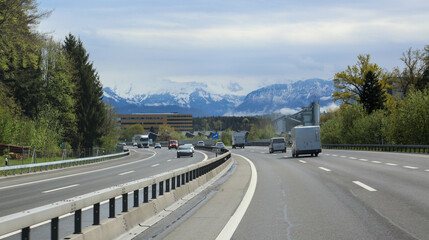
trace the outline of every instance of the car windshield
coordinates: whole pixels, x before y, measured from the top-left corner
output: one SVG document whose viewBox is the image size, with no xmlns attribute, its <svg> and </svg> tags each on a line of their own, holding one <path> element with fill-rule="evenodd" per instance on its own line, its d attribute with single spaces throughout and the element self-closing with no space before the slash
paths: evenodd
<svg viewBox="0 0 429 240">
<path fill-rule="evenodd" d="M 283 139 L 273 139 L 273 142 L 276 143 L 283 143 L 286 141 Z"/>
</svg>

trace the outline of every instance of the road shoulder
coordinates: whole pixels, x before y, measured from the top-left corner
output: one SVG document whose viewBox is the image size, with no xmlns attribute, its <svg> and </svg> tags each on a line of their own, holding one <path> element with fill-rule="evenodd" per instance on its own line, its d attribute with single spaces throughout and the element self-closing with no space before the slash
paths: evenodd
<svg viewBox="0 0 429 240">
<path fill-rule="evenodd" d="M 234 155 L 235 164 L 235 170 L 228 179 L 219 185 L 204 193 L 204 203 L 200 205 L 198 209 L 190 210 L 181 218 L 185 219 L 179 220 L 180 224 L 172 230 L 167 235 L 163 234 L 157 235 L 156 239 L 172 239 L 176 240 L 205 239 L 216 239 L 224 227 L 238 207 L 247 191 L 251 177 L 251 168 L 248 162 L 240 156 Z M 141 236 L 135 239 L 146 239 L 145 237 L 140 238 Z"/>
</svg>

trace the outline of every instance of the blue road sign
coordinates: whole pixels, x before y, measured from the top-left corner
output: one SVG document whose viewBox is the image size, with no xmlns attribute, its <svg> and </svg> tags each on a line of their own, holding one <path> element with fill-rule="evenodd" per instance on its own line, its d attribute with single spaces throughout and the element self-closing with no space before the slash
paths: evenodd
<svg viewBox="0 0 429 240">
<path fill-rule="evenodd" d="M 213 133 L 212 136 L 213 141 L 214 140 L 218 140 L 219 138 L 219 134 L 217 133 Z"/>
</svg>

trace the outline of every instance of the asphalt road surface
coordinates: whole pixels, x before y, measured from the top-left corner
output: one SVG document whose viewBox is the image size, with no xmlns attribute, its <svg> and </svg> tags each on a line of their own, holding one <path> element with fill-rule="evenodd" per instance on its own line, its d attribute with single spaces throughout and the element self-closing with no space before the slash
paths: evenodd
<svg viewBox="0 0 429 240">
<path fill-rule="evenodd" d="M 226 180 L 205 193 L 204 201 L 182 214 L 177 215 L 181 221 L 171 219 L 174 227 L 164 228 L 165 233 L 157 233 L 157 237 L 148 236 L 152 239 L 215 239 L 239 206 L 240 201 L 233 201 L 229 194 L 235 194 L 235 198 L 244 196 L 250 181 L 250 168 L 241 156 L 250 159 L 256 167 L 257 179 L 255 191 L 241 220 L 233 232 L 231 239 L 425 239 L 429 239 L 429 155 L 417 154 L 332 150 L 325 150 L 317 157 L 308 157 L 292 158 L 290 152 L 269 154 L 267 147 L 247 147 L 243 149 L 233 150 L 235 161 L 239 162 Z M 139 150 L 130 157 L 107 163 L 102 168 L 89 170 L 97 172 L 63 178 L 53 181 L 43 180 L 83 172 L 92 167 L 79 167 L 19 177 L 6 178 L 0 179 L 0 211 L 2 216 L 9 212 L 15 212 L 33 206 L 32 201 L 38 201 L 38 205 L 74 196 L 113 185 L 134 180 L 204 160 L 205 156 L 201 153 L 195 154 L 193 158 L 175 158 L 175 151 L 162 150 L 153 151 Z M 202 215 L 202 211 L 228 217 L 217 219 Z M 36 181 L 34 184 L 19 186 L 21 179 Z M 239 188 L 230 181 L 242 181 L 243 188 Z M 214 204 L 210 201 L 221 195 L 220 200 Z M 139 239 L 147 239 L 148 235 L 142 234 Z M 211 236 L 203 236 L 205 232 L 210 232 Z M 169 225 L 168 221 L 159 224 Z M 26 207 L 16 207 L 22 204 Z M 198 234 L 191 233 L 198 230 Z"/>
<path fill-rule="evenodd" d="M 339 150 L 325 150 L 317 157 L 306 157 L 292 158 L 290 152 L 269 154 L 267 147 L 248 147 L 231 151 L 236 162 L 236 169 L 225 183 L 215 187 L 207 196 L 208 200 L 198 210 L 188 211 L 193 213 L 181 217 L 181 224 L 164 223 L 174 227 L 164 228 L 164 233 L 140 235 L 138 239 L 226 239 L 224 233 L 226 229 L 231 232 L 230 238 L 236 240 L 259 239 L 285 239 L 290 240 L 331 239 L 396 239 L 400 240 L 415 239 L 429 240 L 429 155 Z M 234 219 L 242 205 L 236 201 L 237 196 L 244 197 L 247 193 L 242 187 L 249 188 L 252 177 L 248 177 L 250 170 L 243 157 L 249 158 L 256 168 L 257 181 L 256 187 L 249 204 L 236 227 L 231 227 Z M 230 180 L 237 182 L 247 179 L 241 184 L 231 184 Z"/>
<path fill-rule="evenodd" d="M 251 159 L 255 165 L 258 172 L 258 181 L 256 190 L 251 203 L 234 234 L 232 239 L 403 239 L 429 239 L 429 155 L 337 150 L 325 150 L 317 157 L 309 157 L 291 158 L 290 153 L 282 154 L 269 154 L 266 148 L 247 148 L 243 150 L 233 151 Z"/>
<path fill-rule="evenodd" d="M 105 161 L 98 163 L 28 174 L 4 177 L 0 178 L 0 216 L 3 216 L 77 196 L 98 190 L 144 178 L 202 161 L 208 158 L 214 157 L 213 153 L 202 151 L 196 151 L 193 157 L 186 157 L 176 158 L 176 151 L 165 148 L 161 149 L 146 149 L 130 148 L 130 156 Z"/>
</svg>

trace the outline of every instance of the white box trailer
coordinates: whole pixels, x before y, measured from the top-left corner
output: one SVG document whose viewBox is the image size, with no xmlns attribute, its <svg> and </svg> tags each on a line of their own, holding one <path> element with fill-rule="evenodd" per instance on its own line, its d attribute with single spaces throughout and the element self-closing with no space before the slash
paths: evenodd
<svg viewBox="0 0 429 240">
<path fill-rule="evenodd" d="M 246 142 L 246 138 L 247 132 L 233 132 L 232 135 L 232 148 L 234 149 L 238 147 L 243 148 L 245 147 Z"/>
<path fill-rule="evenodd" d="M 317 156 L 321 152 L 320 127 L 318 126 L 298 126 L 293 128 L 291 132 L 292 136 L 292 156 L 297 157 L 304 154 L 309 154 Z"/>
</svg>

